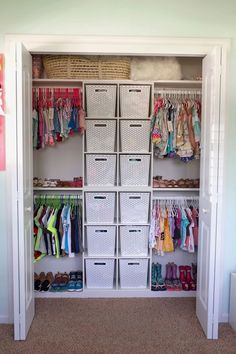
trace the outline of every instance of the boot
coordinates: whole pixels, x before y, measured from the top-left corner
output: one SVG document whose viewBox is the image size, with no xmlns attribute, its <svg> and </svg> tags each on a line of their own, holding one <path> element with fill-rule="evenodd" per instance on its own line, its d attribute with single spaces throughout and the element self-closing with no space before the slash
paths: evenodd
<svg viewBox="0 0 236 354">
<path fill-rule="evenodd" d="M 179 266 L 180 281 L 182 285 L 182 289 L 185 291 L 188 291 L 189 290 L 189 286 L 186 280 L 186 266 Z"/>
<path fill-rule="evenodd" d="M 173 285 L 172 278 L 173 278 L 172 267 L 171 263 L 167 263 L 169 264 L 166 264 L 166 272 L 165 283 L 168 291 L 169 290 L 175 290 L 173 289 Z"/>
<path fill-rule="evenodd" d="M 192 269 L 191 266 L 187 266 L 185 267 L 186 269 L 186 280 L 189 286 L 189 290 L 191 290 L 195 291 L 196 289 L 196 283 L 193 279 L 191 273 L 192 273 Z"/>
</svg>

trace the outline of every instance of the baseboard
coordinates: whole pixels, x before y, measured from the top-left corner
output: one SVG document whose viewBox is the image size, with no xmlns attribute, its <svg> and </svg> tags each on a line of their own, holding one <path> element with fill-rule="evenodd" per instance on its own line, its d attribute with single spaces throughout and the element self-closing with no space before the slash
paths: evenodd
<svg viewBox="0 0 236 354">
<path fill-rule="evenodd" d="M 219 323 L 228 323 L 229 321 L 229 314 L 228 313 L 225 313 L 221 314 L 221 315 L 219 319 Z"/>
<path fill-rule="evenodd" d="M 0 316 L 0 324 L 12 324 L 12 320 L 8 317 L 10 316 Z"/>
</svg>

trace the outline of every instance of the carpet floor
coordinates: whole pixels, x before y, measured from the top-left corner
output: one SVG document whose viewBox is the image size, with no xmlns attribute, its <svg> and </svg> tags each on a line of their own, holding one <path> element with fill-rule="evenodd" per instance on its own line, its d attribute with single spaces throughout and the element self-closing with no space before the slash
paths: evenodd
<svg viewBox="0 0 236 354">
<path fill-rule="evenodd" d="M 44 353 L 49 354 L 58 353 L 81 353 L 86 354 L 107 353 L 137 354 L 141 353 L 170 354 L 212 354 L 220 353 L 225 354 L 236 353 L 236 333 L 226 324 L 220 326 L 220 340 L 211 341 L 206 339 L 195 315 L 195 299 L 154 299 L 149 299 L 36 299 L 36 314 L 27 339 L 23 342 L 14 342 L 13 337 L 13 325 L 0 325 L 0 352 L 5 354 L 14 353 Z"/>
</svg>

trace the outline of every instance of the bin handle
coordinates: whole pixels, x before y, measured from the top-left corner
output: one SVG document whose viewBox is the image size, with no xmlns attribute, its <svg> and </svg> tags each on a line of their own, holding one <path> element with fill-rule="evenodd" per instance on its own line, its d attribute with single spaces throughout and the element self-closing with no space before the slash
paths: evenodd
<svg viewBox="0 0 236 354">
<path fill-rule="evenodd" d="M 140 263 L 138 262 L 129 262 L 128 265 L 140 265 Z"/>
<path fill-rule="evenodd" d="M 141 232 L 141 230 L 139 229 L 132 229 L 128 231 L 131 233 L 134 232 Z"/>
<path fill-rule="evenodd" d="M 95 161 L 107 161 L 107 158 L 95 158 Z"/>
<path fill-rule="evenodd" d="M 106 199 L 106 196 L 94 196 L 94 199 Z"/>
<path fill-rule="evenodd" d="M 107 89 L 103 88 L 105 89 L 95 89 L 95 92 L 107 92 Z"/>
<path fill-rule="evenodd" d="M 95 262 L 94 265 L 106 265 L 106 263 L 104 262 L 100 263 L 102 262 Z"/>
<path fill-rule="evenodd" d="M 129 161 L 132 162 L 140 162 L 143 160 L 140 158 L 129 158 Z"/>
<path fill-rule="evenodd" d="M 131 124 L 128 126 L 133 127 L 142 127 L 144 125 L 140 124 Z"/>
<path fill-rule="evenodd" d="M 143 90 L 139 89 L 129 89 L 129 92 L 141 92 Z"/>
<path fill-rule="evenodd" d="M 141 199 L 141 196 L 129 196 L 129 199 Z"/>
<path fill-rule="evenodd" d="M 95 230 L 95 232 L 107 233 L 108 231 L 105 229 L 101 230 Z"/>
<path fill-rule="evenodd" d="M 108 125 L 104 123 L 103 124 L 99 123 L 95 123 L 94 126 L 97 127 L 105 127 Z"/>
</svg>

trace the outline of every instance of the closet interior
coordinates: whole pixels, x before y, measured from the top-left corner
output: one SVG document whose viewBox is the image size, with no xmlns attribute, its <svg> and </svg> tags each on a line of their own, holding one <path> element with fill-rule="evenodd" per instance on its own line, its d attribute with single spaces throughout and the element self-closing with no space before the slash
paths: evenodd
<svg viewBox="0 0 236 354">
<path fill-rule="evenodd" d="M 198 211 L 201 141 L 201 86 L 202 58 L 142 58 L 124 57 L 122 71 L 117 63 L 112 79 L 107 79 L 101 64 L 98 71 L 101 78 L 96 78 L 93 68 L 89 71 L 93 77 L 83 78 L 78 70 L 63 78 L 65 69 L 58 55 L 43 56 L 45 66 L 54 63 L 59 74 L 50 77 L 47 70 L 42 71 L 37 56 L 33 57 L 33 73 L 32 88 L 33 122 L 34 256 L 36 297 L 142 296 L 153 297 L 182 297 L 195 296 L 197 284 Z M 105 67 L 109 68 L 104 55 Z M 153 69 L 158 72 L 152 77 Z"/>
</svg>

